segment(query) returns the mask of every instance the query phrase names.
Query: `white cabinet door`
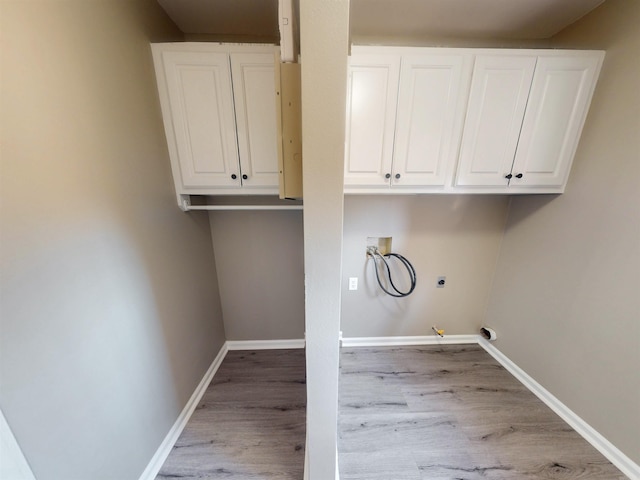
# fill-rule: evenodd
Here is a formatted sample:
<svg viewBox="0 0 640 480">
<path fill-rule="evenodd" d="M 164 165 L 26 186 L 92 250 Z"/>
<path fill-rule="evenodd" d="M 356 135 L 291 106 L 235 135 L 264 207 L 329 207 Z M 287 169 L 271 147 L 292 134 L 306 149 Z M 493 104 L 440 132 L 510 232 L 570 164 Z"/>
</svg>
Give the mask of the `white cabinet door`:
<svg viewBox="0 0 640 480">
<path fill-rule="evenodd" d="M 388 186 L 391 174 L 398 81 L 400 56 L 392 54 L 361 54 L 354 52 L 350 58 L 347 97 L 345 158 L 345 186 Z"/>
<path fill-rule="evenodd" d="M 241 53 L 231 52 L 231 62 L 239 152 L 243 188 L 270 187 L 277 188 L 279 179 L 278 172 L 277 127 L 274 60 L 274 53 Z"/>
<path fill-rule="evenodd" d="M 227 53 L 201 52 L 161 51 L 169 113 L 165 112 L 165 126 L 170 149 L 174 150 L 180 173 L 183 193 L 189 193 L 189 189 L 214 186 L 223 187 L 234 187 L 240 185 L 238 165 L 238 156 L 229 60 Z"/>
<path fill-rule="evenodd" d="M 392 186 L 444 186 L 450 169 L 454 166 L 457 158 L 468 88 L 469 68 L 472 56 L 463 54 L 446 55 L 432 53 L 403 55 L 401 65 L 394 152 L 393 159 Z"/>
<path fill-rule="evenodd" d="M 542 186 L 563 186 L 566 182 L 570 167 L 578 142 L 603 54 L 598 53 L 590 55 L 539 57 L 512 171 L 511 187 Z"/>
<path fill-rule="evenodd" d="M 347 104 L 345 168 L 345 193 L 562 193 L 565 185 L 605 52 L 556 50 L 446 49 L 398 47 L 354 47 L 350 59 Z"/>
<path fill-rule="evenodd" d="M 459 160 L 456 185 L 463 186 L 506 186 L 508 182 L 506 175 L 510 174 L 515 154 L 536 63 L 536 56 L 481 55 L 476 58 Z"/>
</svg>

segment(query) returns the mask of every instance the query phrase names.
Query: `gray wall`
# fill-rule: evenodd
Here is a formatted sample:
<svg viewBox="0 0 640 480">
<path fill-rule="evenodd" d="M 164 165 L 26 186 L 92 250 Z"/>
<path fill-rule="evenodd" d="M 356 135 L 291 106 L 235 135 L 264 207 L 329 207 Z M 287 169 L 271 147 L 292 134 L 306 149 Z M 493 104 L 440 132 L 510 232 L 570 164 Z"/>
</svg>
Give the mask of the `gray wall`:
<svg viewBox="0 0 640 480">
<path fill-rule="evenodd" d="M 640 81 L 640 29 L 640 2 L 633 0 L 608 0 L 599 8 L 553 39 L 557 47 L 607 49 L 607 54 L 565 194 L 561 196 L 526 196 L 514 198 L 508 220 L 487 318 L 488 323 L 498 331 L 497 347 L 633 460 L 640 464 L 640 310 L 640 99 L 638 92 Z"/>
<path fill-rule="evenodd" d="M 509 196 L 458 195 L 409 195 L 405 196 L 346 196 L 345 203 L 343 261 L 342 318 L 341 328 L 345 337 L 431 335 L 433 324 L 444 329 L 446 334 L 474 334 L 478 332 L 484 316 L 507 213 Z M 417 274 L 416 290 L 408 297 L 397 299 L 384 294 L 377 285 L 373 260 L 367 260 L 365 253 L 367 237 L 385 237 L 392 236 L 392 250 L 405 256 L 415 267 Z M 359 290 L 348 291 L 348 277 L 359 277 Z M 445 288 L 436 288 L 439 275 L 447 276 Z M 406 272 L 399 270 L 394 277 L 397 282 L 406 279 Z"/>
<path fill-rule="evenodd" d="M 148 41 L 180 40 L 181 35 L 154 0 L 60 1 L 1 1 L 2 59 L 2 150 L 1 273 L 0 406 L 38 479 L 138 479 L 225 340 L 207 214 L 185 214 L 176 207 Z"/>
<path fill-rule="evenodd" d="M 302 240 L 303 230 L 302 211 L 225 211 L 210 213 L 211 232 L 214 246 L 226 336 L 228 340 L 255 340 L 300 339 L 304 337 L 304 256 Z"/>
<path fill-rule="evenodd" d="M 344 337 L 430 335 L 433 324 L 445 329 L 445 334 L 476 334 L 484 318 L 508 208 L 509 196 L 457 195 L 399 195 L 367 196 L 347 195 L 345 200 L 341 326 Z M 366 238 L 372 236 L 393 236 L 393 251 L 407 256 L 417 270 L 417 288 L 411 296 L 403 299 L 395 299 L 382 293 L 377 286 L 372 262 L 365 258 Z M 352 42 L 359 44 L 470 47 L 545 48 L 549 45 L 547 40 L 499 40 L 429 36 L 408 32 L 401 38 L 394 32 L 383 32 L 373 37 L 352 30 Z M 348 277 L 358 277 L 360 283 L 358 291 L 348 291 Z M 436 280 L 441 275 L 448 277 L 445 289 L 436 289 Z"/>
<path fill-rule="evenodd" d="M 342 301 L 341 310 L 341 329 L 346 337 L 363 336 L 423 335 L 431 333 L 431 327 L 435 322 L 450 334 L 476 334 L 483 320 L 505 220 L 509 196 L 460 196 L 419 195 L 399 196 L 348 196 L 345 200 Z M 300 338 L 304 335 L 304 273 L 302 216 L 298 213 L 266 212 L 211 212 L 210 217 L 227 338 L 231 340 L 266 340 Z M 415 295 L 397 301 L 381 294 L 375 289 L 373 272 L 363 253 L 367 236 L 382 236 L 393 235 L 395 250 L 408 256 L 418 269 L 419 282 Z M 512 40 L 494 41 L 475 39 L 414 38 L 403 39 L 407 44 L 426 45 L 442 44 L 473 47 L 498 46 L 513 47 L 547 47 L 548 40 Z M 358 276 L 361 283 L 358 292 L 349 291 L 346 279 Z M 447 276 L 447 288 L 435 289 L 435 278 L 443 274 Z M 398 44 L 399 39 L 380 37 L 376 43 Z M 212 40 L 211 36 L 185 35 L 190 40 Z M 361 38 L 364 43 L 375 39 Z"/>
</svg>

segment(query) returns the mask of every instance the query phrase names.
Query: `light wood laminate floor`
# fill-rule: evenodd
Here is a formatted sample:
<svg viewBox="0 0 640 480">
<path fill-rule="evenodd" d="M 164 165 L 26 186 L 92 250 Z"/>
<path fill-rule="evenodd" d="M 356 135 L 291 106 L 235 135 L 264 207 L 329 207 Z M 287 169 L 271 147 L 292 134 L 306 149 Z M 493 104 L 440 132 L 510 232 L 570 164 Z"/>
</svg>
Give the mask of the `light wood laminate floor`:
<svg viewBox="0 0 640 480">
<path fill-rule="evenodd" d="M 482 349 L 478 345 L 458 346 L 441 346 L 362 348 L 343 348 L 341 352 L 339 429 L 339 464 L 341 480 L 561 479 L 592 479 L 611 480 L 627 478 Z"/>
<path fill-rule="evenodd" d="M 339 417 L 339 467 L 341 480 L 563 479 L 590 479 L 613 480 L 625 478 L 618 470 L 512 376 L 478 345 L 368 348 L 345 348 L 341 350 Z M 305 360 L 303 350 L 230 351 L 156 479 L 188 479 L 301 480 L 303 476 L 305 429 Z"/>
<path fill-rule="evenodd" d="M 305 362 L 304 350 L 229 351 L 191 418 L 156 478 L 163 479 L 301 480 L 303 476 L 305 436 L 306 399 Z"/>
</svg>

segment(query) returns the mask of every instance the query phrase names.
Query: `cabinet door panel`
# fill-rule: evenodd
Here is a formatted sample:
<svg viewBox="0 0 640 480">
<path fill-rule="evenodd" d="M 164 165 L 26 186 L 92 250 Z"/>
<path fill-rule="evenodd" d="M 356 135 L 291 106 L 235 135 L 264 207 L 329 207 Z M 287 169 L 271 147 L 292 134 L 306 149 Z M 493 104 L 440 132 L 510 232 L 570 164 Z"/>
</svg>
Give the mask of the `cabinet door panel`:
<svg viewBox="0 0 640 480">
<path fill-rule="evenodd" d="M 235 102 L 239 152 L 242 174 L 249 177 L 242 182 L 244 187 L 278 187 L 278 166 L 276 97 L 274 64 L 275 58 L 272 53 L 235 53 L 231 54 L 231 63 Z"/>
<path fill-rule="evenodd" d="M 586 114 L 599 64 L 599 56 L 579 56 L 577 57 L 540 57 L 538 62 L 513 168 L 514 175 L 523 174 L 520 179 L 514 177 L 510 184 L 514 186 L 561 186 L 565 183 Z"/>
<path fill-rule="evenodd" d="M 238 161 L 230 73 L 227 53 L 199 53 L 171 52 L 162 52 L 171 114 L 182 183 L 185 188 L 194 188 L 216 186 L 238 186 L 239 182 L 231 179 L 232 174 L 238 174 Z"/>
<path fill-rule="evenodd" d="M 510 173 L 514 158 L 537 57 L 513 56 L 478 56 L 475 64 L 460 154 L 456 184 L 470 186 L 500 186 L 509 184 L 504 175 Z"/>
<path fill-rule="evenodd" d="M 350 58 L 347 106 L 345 160 L 345 185 L 356 186 L 388 186 L 390 181 L 384 176 L 391 173 L 398 79 L 400 60 L 398 55 L 383 55 L 353 54 Z"/>
<path fill-rule="evenodd" d="M 468 88 L 468 84 L 462 78 L 465 55 L 448 55 L 422 54 L 402 56 L 393 166 L 392 186 L 444 186 L 449 165 L 455 165 L 458 151 L 457 147 L 460 139 L 464 106 L 461 101 L 465 96 L 461 88 Z M 400 178 L 396 179 L 398 173 Z"/>
</svg>

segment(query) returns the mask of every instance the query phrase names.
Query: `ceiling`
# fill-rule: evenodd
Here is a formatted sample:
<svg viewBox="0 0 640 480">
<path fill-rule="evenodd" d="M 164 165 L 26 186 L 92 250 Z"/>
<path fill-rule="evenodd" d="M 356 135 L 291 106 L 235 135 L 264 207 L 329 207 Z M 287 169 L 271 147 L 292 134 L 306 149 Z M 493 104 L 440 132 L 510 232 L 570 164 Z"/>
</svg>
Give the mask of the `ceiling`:
<svg viewBox="0 0 640 480">
<path fill-rule="evenodd" d="M 605 1 L 603 0 L 351 0 L 351 37 L 431 37 L 513 39 L 540 39 L 549 38 Z M 278 27 L 278 0 L 157 0 L 184 33 L 261 38 L 279 38 Z"/>
<path fill-rule="evenodd" d="M 257 38 L 273 38 L 279 41 L 278 10 L 278 0 L 158 0 L 158 2 L 181 30 L 188 34 L 207 34 L 225 37 L 233 36 Z"/>
</svg>

